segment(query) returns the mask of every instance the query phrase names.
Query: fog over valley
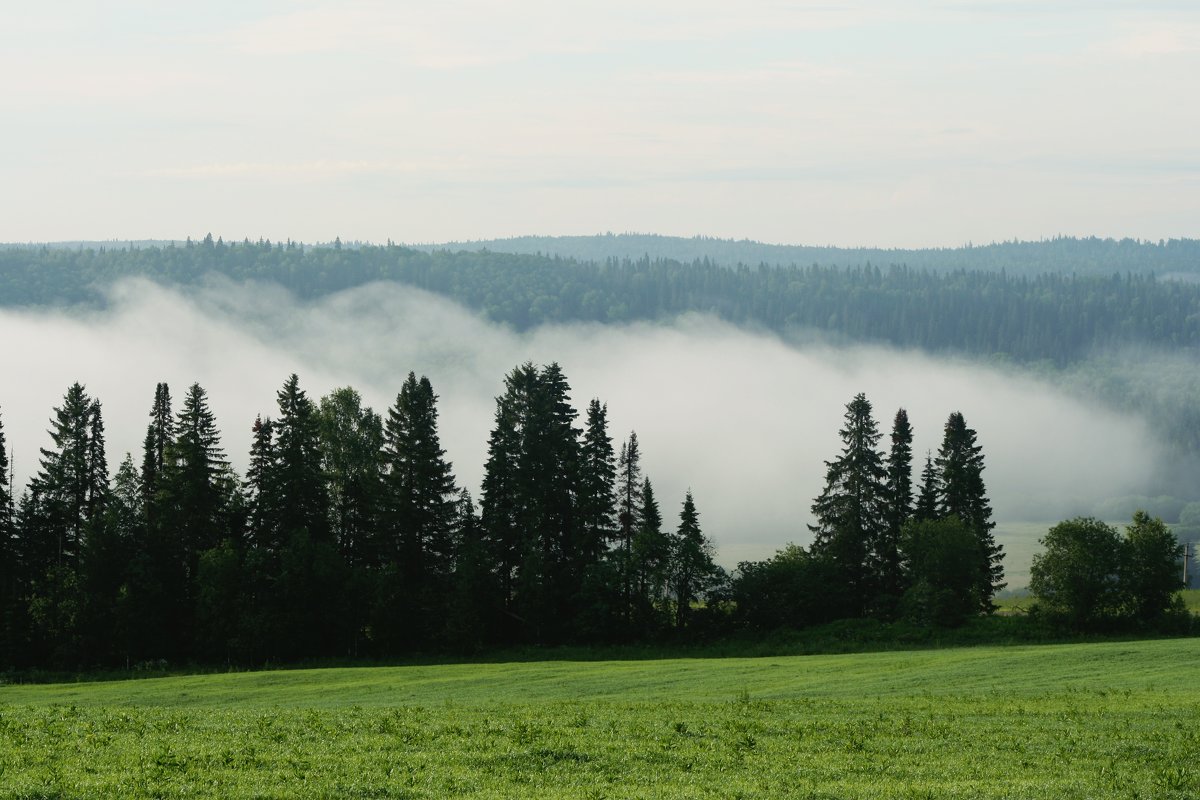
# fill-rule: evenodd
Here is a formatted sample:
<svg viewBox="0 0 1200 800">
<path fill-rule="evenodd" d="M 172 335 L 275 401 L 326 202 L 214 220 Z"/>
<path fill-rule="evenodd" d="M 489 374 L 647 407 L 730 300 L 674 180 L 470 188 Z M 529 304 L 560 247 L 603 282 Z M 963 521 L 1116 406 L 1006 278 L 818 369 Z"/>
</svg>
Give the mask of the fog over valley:
<svg viewBox="0 0 1200 800">
<path fill-rule="evenodd" d="M 665 324 L 543 326 L 522 334 L 499 326 L 439 296 L 392 284 L 374 284 L 303 304 L 275 285 L 213 281 L 184 293 L 143 281 L 125 281 L 113 288 L 106 310 L 82 312 L 28 310 L 0 312 L 0 335 L 9 344 L 0 359 L 9 378 L 0 400 L 5 432 L 14 451 L 17 490 L 36 468 L 38 448 L 49 446 L 48 419 L 69 384 L 78 380 L 103 404 L 110 469 L 129 451 L 138 462 L 156 381 L 167 381 L 177 401 L 193 381 L 206 388 L 228 457 L 239 473 L 244 473 L 255 415 L 275 416 L 275 394 L 291 371 L 314 401 L 338 386 L 353 385 L 377 412 L 386 413 L 409 370 L 429 376 L 439 400 L 441 438 L 459 482 L 477 496 L 496 402 L 505 374 L 518 362 L 559 363 L 570 381 L 574 406 L 581 411 L 593 396 L 609 405 L 609 432 L 616 446 L 635 429 L 642 447 L 643 467 L 653 483 L 665 517 L 673 526 L 686 489 L 694 490 L 704 532 L 715 541 L 722 564 L 766 557 L 788 541 L 808 544 L 809 506 L 824 484 L 824 461 L 837 455 L 844 405 L 860 391 L 872 402 L 885 447 L 894 412 L 904 406 L 915 429 L 914 481 L 928 449 L 936 453 L 948 412 L 962 411 L 982 446 L 988 470 L 984 473 L 1003 544 L 1006 521 L 1053 521 L 1088 511 L 1103 498 L 1153 491 L 1154 469 L 1162 461 L 1143 422 L 1083 404 L 1051 386 L 1009 371 L 877 347 L 837 347 L 744 330 L 705 316 L 687 315 Z M 1009 572 L 1022 573 L 1027 565 L 1012 563 Z"/>
</svg>

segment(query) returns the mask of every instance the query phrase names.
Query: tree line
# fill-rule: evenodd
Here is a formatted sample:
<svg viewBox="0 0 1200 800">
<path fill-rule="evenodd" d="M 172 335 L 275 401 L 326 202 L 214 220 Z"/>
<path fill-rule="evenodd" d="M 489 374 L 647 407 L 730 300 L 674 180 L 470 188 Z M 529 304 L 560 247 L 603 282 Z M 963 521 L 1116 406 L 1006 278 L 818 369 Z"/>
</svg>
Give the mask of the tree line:
<svg viewBox="0 0 1200 800">
<path fill-rule="evenodd" d="M 128 454 L 111 476 L 107 462 L 102 405 L 76 382 L 50 417 L 50 445 L 41 450 L 38 471 L 19 498 L 14 498 L 2 426 L 0 445 L 0 667 L 124 666 L 153 660 L 258 663 L 327 656 L 388 656 L 429 648 L 468 650 L 513 643 L 602 642 L 680 635 L 693 627 L 697 601 L 722 578 L 689 490 L 674 521 L 663 513 L 642 463 L 636 432 L 614 449 L 605 405 L 593 399 L 582 418 L 570 403 L 569 384 L 558 365 L 523 364 L 508 374 L 496 407 L 479 507 L 457 483 L 438 440 L 437 397 L 428 379 L 410 373 L 385 416 L 372 411 L 353 388 L 339 388 L 315 403 L 292 374 L 277 394 L 277 415 L 255 420 L 246 476 L 232 470 L 203 387 L 190 386 L 176 408 L 168 385 L 156 386 L 139 464 Z"/>
</svg>

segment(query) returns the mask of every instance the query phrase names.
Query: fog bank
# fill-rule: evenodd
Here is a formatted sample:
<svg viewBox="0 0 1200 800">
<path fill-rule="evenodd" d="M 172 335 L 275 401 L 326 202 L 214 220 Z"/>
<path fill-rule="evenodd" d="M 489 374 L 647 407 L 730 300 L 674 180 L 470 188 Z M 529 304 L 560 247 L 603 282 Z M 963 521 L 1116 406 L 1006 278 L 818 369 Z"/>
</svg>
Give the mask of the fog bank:
<svg viewBox="0 0 1200 800">
<path fill-rule="evenodd" d="M 130 450 L 137 462 L 156 381 L 168 381 L 176 399 L 196 380 L 207 390 L 231 462 L 243 472 L 255 414 L 275 416 L 275 393 L 293 370 L 314 401 L 337 386 L 352 385 L 379 413 L 386 413 L 409 370 L 428 375 L 440 397 L 440 432 L 459 483 L 478 493 L 494 407 L 505 373 L 519 362 L 560 363 L 572 386 L 574 406 L 582 411 L 593 396 L 607 403 L 614 446 L 635 429 L 666 520 L 674 524 L 686 488 L 694 491 L 704 531 L 715 540 L 722 564 L 766 556 L 788 541 L 808 543 L 809 504 L 824 486 L 824 461 L 837 455 L 844 406 L 857 392 L 866 392 L 886 439 L 896 408 L 905 407 L 915 430 L 916 474 L 928 449 L 936 452 L 947 415 L 958 409 L 976 431 L 988 466 L 984 475 L 998 521 L 1055 520 L 1086 511 L 1103 497 L 1146 492 L 1159 456 L 1143 423 L 1086 405 L 1043 383 L 982 367 L 882 348 L 798 346 L 701 316 L 685 316 L 667 324 L 549 326 L 518 335 L 436 295 L 386 283 L 363 287 L 313 303 L 300 303 L 278 287 L 217 281 L 186 294 L 134 280 L 114 287 L 109 308 L 101 312 L 0 311 L 0 335 L 9 345 L 0 357 L 7 380 L 0 390 L 0 413 L 15 459 L 18 487 L 36 467 L 39 447 L 49 446 L 48 419 L 69 384 L 78 379 L 103 403 L 111 468 Z"/>
</svg>

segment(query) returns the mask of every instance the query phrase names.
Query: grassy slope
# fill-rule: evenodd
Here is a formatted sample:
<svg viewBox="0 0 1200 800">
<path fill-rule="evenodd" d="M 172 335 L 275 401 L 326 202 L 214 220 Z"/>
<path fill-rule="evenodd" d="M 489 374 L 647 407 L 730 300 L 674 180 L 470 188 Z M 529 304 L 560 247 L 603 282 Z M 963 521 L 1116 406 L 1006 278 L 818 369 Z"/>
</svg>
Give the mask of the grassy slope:
<svg viewBox="0 0 1200 800">
<path fill-rule="evenodd" d="M 1157 641 L 752 659 L 683 659 L 630 662 L 553 662 L 288 671 L 153 679 L 125 682 L 0 687 L 0 797 L 177 796 L 316 797 L 963 797 L 1199 797 L 1200 640 Z"/>
<path fill-rule="evenodd" d="M 591 702 L 651 702 L 666 698 L 680 702 L 723 702 L 746 690 L 756 699 L 770 700 L 803 697 L 855 698 L 923 694 L 956 694 L 999 691 L 1031 695 L 1073 686 L 1114 690 L 1151 690 L 1176 675 L 1200 676 L 1200 640 L 1179 639 L 1116 643 L 986 647 L 819 656 L 588 662 L 561 661 L 268 671 L 92 683 L 8 686 L 0 689 L 0 703 L 225 708 L 309 708 L 382 707 L 452 703 L 476 706 L 585 700 Z"/>
</svg>

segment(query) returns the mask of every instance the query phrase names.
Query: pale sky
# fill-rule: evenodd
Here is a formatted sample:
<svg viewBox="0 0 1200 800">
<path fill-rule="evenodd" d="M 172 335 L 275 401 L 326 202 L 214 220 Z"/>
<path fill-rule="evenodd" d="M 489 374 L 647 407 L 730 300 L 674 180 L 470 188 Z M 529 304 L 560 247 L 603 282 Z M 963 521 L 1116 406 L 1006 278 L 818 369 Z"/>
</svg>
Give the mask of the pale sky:
<svg viewBox="0 0 1200 800">
<path fill-rule="evenodd" d="M 52 2 L 0 2 L 0 241 L 196 237 L 210 231 L 226 238 L 418 242 L 627 231 L 748 238 L 781 243 L 890 246 L 953 245 L 1066 234 L 1148 238 L 1200 237 L 1200 2 L 787 2 L 708 0 L 484 0 L 301 2 L 263 0 Z"/>
</svg>

